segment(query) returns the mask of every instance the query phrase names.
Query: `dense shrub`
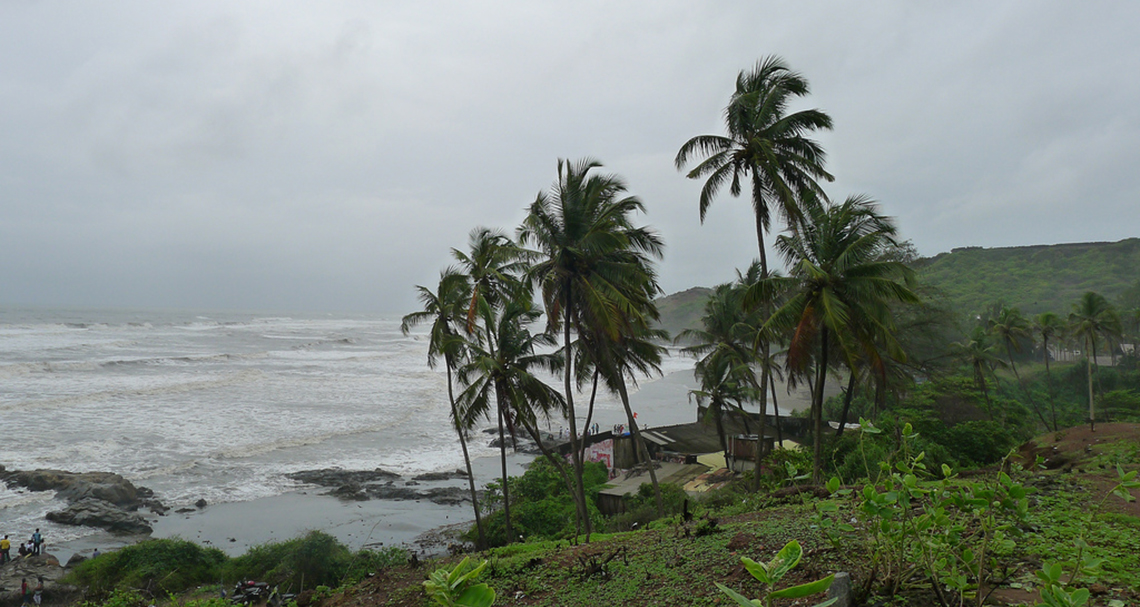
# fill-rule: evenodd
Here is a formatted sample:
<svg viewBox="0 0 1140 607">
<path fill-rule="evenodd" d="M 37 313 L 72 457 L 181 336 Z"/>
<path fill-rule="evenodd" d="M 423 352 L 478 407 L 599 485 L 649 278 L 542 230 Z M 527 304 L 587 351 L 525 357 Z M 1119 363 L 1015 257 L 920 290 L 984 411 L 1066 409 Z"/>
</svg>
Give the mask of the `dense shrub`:
<svg viewBox="0 0 1140 607">
<path fill-rule="evenodd" d="M 608 529 L 612 531 L 624 531 L 632 529 L 635 525 L 643 528 L 650 522 L 657 519 L 657 513 L 656 500 L 651 483 L 643 483 L 635 494 L 628 495 L 623 498 L 625 512 L 611 517 L 606 521 Z M 688 497 L 682 488 L 675 484 L 659 484 L 664 510 L 664 515 L 668 517 L 682 512 L 685 502 Z"/>
<path fill-rule="evenodd" d="M 223 569 L 225 580 L 254 579 L 281 586 L 283 591 L 299 591 L 320 585 L 338 587 L 348 571 L 354 557 L 349 549 L 326 532 L 312 531 L 303 537 L 281 542 L 272 542 L 254 547 L 241 556 L 230 560 Z"/>
<path fill-rule="evenodd" d="M 221 567 L 227 558 L 219 549 L 202 547 L 189 541 L 177 539 L 152 539 L 114 551 L 80 563 L 71 574 L 69 581 L 87 587 L 89 592 L 97 596 L 105 594 L 115 589 L 138 588 L 147 590 L 154 594 L 176 593 L 196 585 L 217 581 Z"/>
<path fill-rule="evenodd" d="M 565 481 L 551 463 L 546 458 L 539 458 L 533 461 L 522 476 L 509 478 L 510 485 L 512 528 L 517 540 L 519 536 L 527 539 L 559 539 L 573 536 L 577 531 L 577 510 Z M 598 492 L 608 482 L 608 471 L 603 463 L 586 463 L 584 469 L 584 482 L 591 519 L 595 529 L 604 529 L 605 521 L 596 505 Z M 508 542 L 505 525 L 505 513 L 501 508 L 501 493 L 499 482 L 488 483 L 486 503 L 500 507 L 483 519 L 488 541 L 493 545 L 502 545 Z M 463 538 L 473 542 L 477 536 L 473 528 Z"/>
</svg>

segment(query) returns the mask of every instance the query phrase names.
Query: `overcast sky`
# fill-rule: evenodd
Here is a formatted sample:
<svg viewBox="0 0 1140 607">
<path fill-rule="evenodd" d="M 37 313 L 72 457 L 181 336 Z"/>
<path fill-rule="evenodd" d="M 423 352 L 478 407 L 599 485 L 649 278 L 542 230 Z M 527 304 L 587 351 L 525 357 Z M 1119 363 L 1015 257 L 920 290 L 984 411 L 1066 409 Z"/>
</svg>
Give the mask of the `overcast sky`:
<svg viewBox="0 0 1140 607">
<path fill-rule="evenodd" d="M 557 158 L 594 157 L 624 179 L 649 210 L 639 221 L 657 228 L 668 246 L 660 272 L 666 292 L 725 281 L 757 255 L 750 205 L 726 194 L 714 202 L 702 227 L 696 210 L 700 183 L 688 180 L 672 166 L 679 145 L 696 134 L 723 134 L 722 112 L 738 72 L 775 53 L 810 80 L 812 93 L 802 106 L 822 108 L 834 118 L 835 130 L 819 137 L 827 149 L 833 199 L 862 192 L 878 199 L 924 256 L 967 245 L 1006 246 L 1140 237 L 1140 2 L 705 2 L 656 0 L 641 2 L 214 2 L 0 2 L 0 305 L 81 306 L 408 312 L 415 307 L 414 284 L 434 285 L 452 247 L 465 248 L 469 231 L 478 224 L 515 230 L 528 203 L 554 180 Z"/>
</svg>

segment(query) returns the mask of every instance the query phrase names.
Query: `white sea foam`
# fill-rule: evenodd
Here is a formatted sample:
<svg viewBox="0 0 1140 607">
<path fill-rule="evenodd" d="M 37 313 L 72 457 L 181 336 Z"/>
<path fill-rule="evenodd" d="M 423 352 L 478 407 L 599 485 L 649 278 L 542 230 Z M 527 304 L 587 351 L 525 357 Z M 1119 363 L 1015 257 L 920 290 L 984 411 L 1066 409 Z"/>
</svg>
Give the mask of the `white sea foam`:
<svg viewBox="0 0 1140 607">
<path fill-rule="evenodd" d="M 81 311 L 0 310 L 0 402 L 5 438 L 18 448 L 4 450 L 0 463 L 11 469 L 54 468 L 78 471 L 109 470 L 155 490 L 161 500 L 178 507 L 204 497 L 210 503 L 256 499 L 295 489 L 298 484 L 284 476 L 290 471 L 338 466 L 348 469 L 384 468 L 405 475 L 461 467 L 463 458 L 450 422 L 445 373 L 426 367 L 427 343 L 422 330 L 406 336 L 400 332 L 398 319 L 357 316 L 256 315 L 138 311 Z M 0 513 L 17 531 L 39 523 L 62 541 L 91 531 L 46 524 L 42 515 L 63 505 L 48 495 L 0 489 Z M 468 447 L 475 458 L 493 455 L 487 435 L 475 432 Z M 618 414 L 622 407 L 611 395 L 599 394 L 598 410 Z M 689 360 L 667 358 L 663 372 L 692 367 Z"/>
</svg>

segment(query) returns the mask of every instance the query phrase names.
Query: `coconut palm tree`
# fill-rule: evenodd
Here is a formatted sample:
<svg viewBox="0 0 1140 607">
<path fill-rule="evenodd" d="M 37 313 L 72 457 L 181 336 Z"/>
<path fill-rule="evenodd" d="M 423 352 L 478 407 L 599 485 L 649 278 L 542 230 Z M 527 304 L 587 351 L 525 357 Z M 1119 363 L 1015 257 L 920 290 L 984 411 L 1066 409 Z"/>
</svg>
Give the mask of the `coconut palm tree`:
<svg viewBox="0 0 1140 607">
<path fill-rule="evenodd" d="M 695 373 L 701 389 L 689 391 L 690 398 L 695 398 L 699 404 L 708 402 L 706 415 L 712 417 L 721 447 L 727 462 L 730 456 L 723 421 L 726 414 L 734 411 L 743 412 L 745 403 L 754 401 L 758 396 L 759 389 L 755 381 L 755 375 L 750 367 L 724 352 L 714 354 L 696 363 Z M 757 449 L 763 444 L 759 441 Z"/>
<path fill-rule="evenodd" d="M 1041 338 L 1041 348 L 1046 371 L 1052 423 L 1054 432 L 1059 431 L 1059 426 L 1056 413 L 1054 387 L 1051 375 L 1049 345 L 1050 340 L 1060 339 L 1063 335 L 1065 330 L 1064 321 L 1056 314 L 1049 311 L 1036 315 L 1033 327 L 1035 334 Z"/>
<path fill-rule="evenodd" d="M 1029 393 L 1021 378 L 1012 355 L 1014 351 L 1021 352 L 1021 342 L 1031 337 L 1031 328 L 1029 322 L 1020 312 L 1018 308 L 1002 305 L 997 315 L 988 321 L 988 330 L 993 335 L 1004 345 L 1009 365 L 1014 374 L 1016 381 L 1027 401 L 1042 423 L 1048 429 L 1049 424 L 1035 401 Z"/>
<path fill-rule="evenodd" d="M 990 342 L 989 335 L 982 326 L 977 326 L 969 337 L 965 340 L 951 344 L 951 352 L 957 358 L 968 364 L 971 368 L 976 385 L 982 393 L 986 403 L 987 413 L 991 421 L 995 419 L 991 401 L 989 396 L 986 375 L 993 375 L 994 367 L 1006 364 L 996 354 L 997 345 Z"/>
<path fill-rule="evenodd" d="M 562 413 L 562 400 L 560 394 L 543 382 L 534 373 L 535 369 L 556 372 L 561 364 L 559 358 L 541 351 L 555 345 L 556 339 L 547 332 L 533 333 L 527 328 L 542 315 L 528 300 L 513 299 L 506 301 L 491 326 L 491 334 L 470 344 L 468 362 L 459 368 L 459 379 L 465 387 L 459 397 L 463 416 L 470 420 L 490 416 L 492 409 L 509 426 L 532 424 L 539 414 L 549 415 L 553 412 Z M 502 482 L 507 538 L 508 542 L 514 538 L 511 526 L 509 488 L 504 465 Z M 494 351 L 484 345 L 491 343 L 498 345 Z M 503 437 L 500 429 L 500 444 Z"/>
<path fill-rule="evenodd" d="M 586 502 L 582 479 L 583 463 L 579 455 L 576 416 L 573 399 L 573 334 L 616 340 L 636 324 L 648 325 L 646 315 L 658 290 L 655 280 L 647 280 L 647 260 L 661 258 L 663 245 L 659 237 L 649 229 L 632 225 L 631 215 L 645 210 L 640 200 L 627 194 L 626 184 L 617 176 L 598 173 L 601 163 L 589 158 L 575 162 L 559 160 L 556 180 L 549 190 L 538 194 L 518 232 L 520 242 L 535 249 L 535 261 L 528 275 L 541 293 L 550 330 L 561 331 L 564 357 L 564 388 L 576 480 L 583 509 Z M 588 538 L 592 528 L 587 511 L 580 511 Z"/>
<path fill-rule="evenodd" d="M 826 197 L 816 181 L 832 181 L 833 177 L 824 169 L 825 154 L 821 146 L 809 137 L 814 131 L 832 129 L 832 119 L 817 108 L 788 113 L 789 103 L 809 94 L 809 82 L 801 75 L 792 71 L 779 56 L 769 56 L 760 60 L 752 70 L 739 72 L 735 90 L 724 113 L 727 135 L 702 135 L 691 138 L 680 149 L 674 161 L 679 171 L 694 157 L 704 158 L 686 174 L 689 179 L 706 179 L 700 195 L 699 211 L 702 224 L 711 202 L 727 182 L 733 197 L 741 195 L 744 180 L 750 180 L 752 203 L 755 219 L 762 273 L 766 277 L 768 268 L 763 236 L 770 229 L 773 213 L 786 222 L 794 222 L 801 216 L 800 201 L 808 192 L 822 199 Z"/>
<path fill-rule="evenodd" d="M 469 298 L 465 305 L 465 331 L 483 341 L 481 345 L 493 358 L 496 354 L 498 333 L 495 329 L 496 319 L 506 305 L 511 301 L 530 302 L 530 297 L 520 276 L 526 267 L 526 252 L 520 248 L 507 236 L 500 231 L 478 226 L 471 233 L 469 239 L 469 253 L 452 248 L 452 254 L 465 274 L 471 287 Z M 507 526 L 510 527 L 509 507 L 509 489 L 507 485 L 506 436 L 508 428 L 513 442 L 516 434 L 505 412 L 500 406 L 496 412 L 499 438 L 501 473 L 503 481 L 504 501 L 508 506 L 506 513 Z"/>
<path fill-rule="evenodd" d="M 918 297 L 908 288 L 914 274 L 906 265 L 888 258 L 885 253 L 898 244 L 894 222 L 879 213 L 875 203 L 865 196 L 850 196 L 841 205 L 818 200 L 806 201 L 802 222 L 777 239 L 776 248 L 784 258 L 789 271 L 789 277 L 768 277 L 749 289 L 748 299 L 759 302 L 782 287 L 792 294 L 786 302 L 774 312 L 764 326 L 789 329 L 791 336 L 786 366 L 793 372 L 804 374 L 814 359 L 813 423 L 814 449 L 813 476 L 818 483 L 822 470 L 822 412 L 824 384 L 829 367 L 833 362 L 832 349 L 837 347 L 840 359 L 850 367 L 858 351 L 870 348 L 874 339 L 882 340 L 881 346 L 890 356 L 903 357 L 902 349 L 894 336 L 891 303 L 918 303 Z"/>
<path fill-rule="evenodd" d="M 1098 339 L 1108 340 L 1121 334 L 1121 323 L 1114 307 L 1100 294 L 1090 291 L 1084 293 L 1069 315 L 1070 333 L 1085 343 L 1088 362 L 1088 389 L 1090 430 L 1095 431 L 1095 415 L 1093 385 L 1093 370 L 1096 363 L 1096 347 Z"/>
<path fill-rule="evenodd" d="M 451 419 L 459 439 L 469 482 L 469 487 L 476 524 L 480 549 L 487 546 L 486 538 L 479 507 L 472 466 L 467 444 L 466 434 L 470 429 L 470 420 L 462 417 L 458 411 L 453 385 L 453 373 L 462 359 L 467 342 L 455 327 L 463 324 L 464 306 L 469 300 L 470 287 L 466 276 L 452 266 L 441 272 L 439 284 L 435 291 L 423 286 L 416 287 L 423 310 L 404 315 L 400 328 L 404 335 L 408 335 L 412 328 L 423 323 L 430 323 L 428 349 L 428 366 L 434 369 L 439 358 L 443 357 L 446 369 L 448 396 L 451 409 Z"/>
<path fill-rule="evenodd" d="M 750 71 L 741 71 L 737 76 L 735 89 L 725 110 L 726 135 L 702 135 L 691 138 L 679 150 L 675 159 L 676 168 L 681 171 L 694 157 L 701 160 L 686 174 L 689 179 L 705 179 L 699 202 L 699 215 L 702 223 L 713 200 L 727 182 L 731 196 L 740 197 L 745 179 L 750 181 L 751 196 L 760 261 L 760 278 L 767 278 L 769 274 L 764 234 L 771 229 L 773 214 L 788 224 L 796 223 L 802 215 L 801 205 L 806 196 L 826 200 L 826 195 L 818 184 L 819 180 L 832 181 L 833 177 L 824 169 L 825 155 L 821 144 L 810 138 L 813 132 L 832 129 L 832 119 L 818 108 L 787 113 L 790 103 L 809 94 L 810 88 L 806 78 L 790 69 L 780 56 L 763 57 Z M 769 357 L 769 345 L 762 335 L 758 347 L 762 360 Z M 768 372 L 761 368 L 761 388 L 766 387 L 769 381 Z M 766 390 L 761 389 L 760 408 L 766 410 Z M 765 316 L 773 308 L 764 307 Z"/>
</svg>

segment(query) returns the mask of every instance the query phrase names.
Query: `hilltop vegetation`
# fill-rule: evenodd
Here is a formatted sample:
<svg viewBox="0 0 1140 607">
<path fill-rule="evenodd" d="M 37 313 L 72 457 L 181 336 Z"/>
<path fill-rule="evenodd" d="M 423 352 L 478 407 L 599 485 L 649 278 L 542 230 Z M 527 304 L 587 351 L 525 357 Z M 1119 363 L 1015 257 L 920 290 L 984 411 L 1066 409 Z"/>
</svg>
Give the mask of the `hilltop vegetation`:
<svg viewBox="0 0 1140 607">
<path fill-rule="evenodd" d="M 995 248 L 968 247 L 960 248 L 920 261 L 918 265 L 922 279 L 943 292 L 950 307 L 971 314 L 980 314 L 995 302 L 1001 302 L 1030 314 L 1050 311 L 1059 313 L 1066 312 L 1082 293 L 1093 290 L 1113 301 L 1140 280 L 1140 237 L 1112 243 L 1085 243 Z"/>
</svg>

